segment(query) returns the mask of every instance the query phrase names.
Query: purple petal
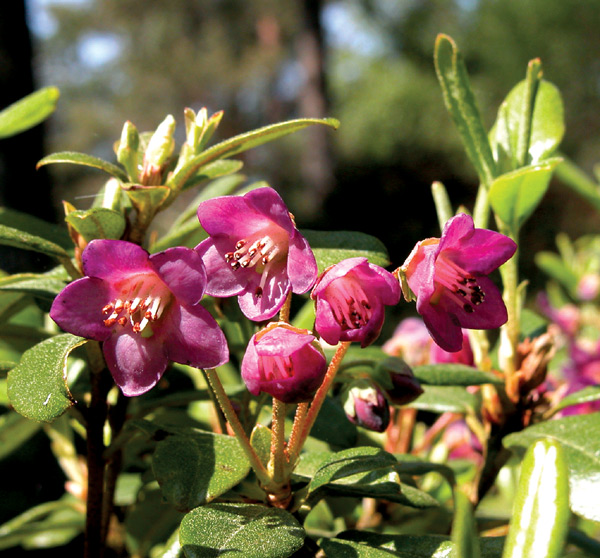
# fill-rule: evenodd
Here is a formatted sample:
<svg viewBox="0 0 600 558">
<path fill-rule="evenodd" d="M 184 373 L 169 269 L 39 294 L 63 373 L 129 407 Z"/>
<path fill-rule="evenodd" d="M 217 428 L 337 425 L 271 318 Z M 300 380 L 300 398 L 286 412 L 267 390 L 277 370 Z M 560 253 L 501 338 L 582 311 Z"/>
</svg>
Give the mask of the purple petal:
<svg viewBox="0 0 600 558">
<path fill-rule="evenodd" d="M 346 259 L 326 269 L 313 290 L 311 294 L 311 298 L 315 298 L 320 294 L 330 285 L 332 281 L 344 276 L 349 272 L 353 270 L 362 264 L 367 262 L 367 258 L 360 257 Z"/>
<path fill-rule="evenodd" d="M 73 334 L 99 341 L 107 339 L 111 334 L 111 329 L 103 324 L 106 317 L 102 312 L 103 307 L 112 300 L 112 290 L 106 282 L 96 277 L 84 277 L 69 284 L 60 292 L 53 302 L 50 312 L 50 316 L 63 330 Z"/>
<path fill-rule="evenodd" d="M 340 341 L 342 333 L 342 328 L 336 319 L 330 304 L 324 299 L 324 298 L 318 297 L 316 301 L 316 309 L 315 313 L 316 317 L 315 322 L 315 330 L 320 334 L 321 338 L 331 345 L 335 345 Z"/>
<path fill-rule="evenodd" d="M 120 334 L 113 335 L 103 343 L 103 351 L 109 369 L 116 383 L 126 396 L 134 396 L 143 394 L 152 388 L 160 379 L 166 368 L 168 361 L 163 345 L 155 336 L 146 339 L 140 335 L 125 330 Z"/>
<path fill-rule="evenodd" d="M 316 338 L 312 335 L 304 333 L 298 333 L 284 327 L 278 327 L 265 332 L 258 340 L 255 339 L 256 351 L 259 356 L 278 356 L 287 357 L 306 346 L 312 343 Z"/>
<path fill-rule="evenodd" d="M 272 221 L 285 230 L 291 237 L 296 229 L 288 210 L 284 202 L 278 193 L 273 188 L 267 187 L 252 190 L 243 196 L 247 201 L 249 205 L 256 209 L 260 213 L 266 216 Z"/>
<path fill-rule="evenodd" d="M 362 285 L 364 290 L 378 298 L 383 305 L 394 305 L 399 302 L 401 294 L 401 289 L 398 280 L 389 272 L 377 265 L 366 263 L 367 264 L 356 267 L 353 272 L 358 278 Z"/>
<path fill-rule="evenodd" d="M 225 262 L 222 254 L 218 251 L 212 238 L 208 238 L 202 242 L 194 249 L 202 259 L 206 269 L 207 277 L 206 294 L 218 297 L 226 297 L 238 295 L 245 289 L 247 281 L 242 280 L 247 277 L 247 273 L 254 270 L 249 270 L 239 269 L 235 271 Z"/>
<path fill-rule="evenodd" d="M 315 257 L 306 239 L 299 233 L 297 232 L 290 238 L 287 267 L 287 273 L 292 287 L 292 291 L 297 294 L 302 294 L 308 291 L 314 284 L 317 278 L 318 270 Z"/>
<path fill-rule="evenodd" d="M 435 273 L 435 262 L 439 246 L 435 243 L 427 244 L 427 241 L 421 241 L 415 247 L 403 266 L 406 270 L 408 284 L 410 288 L 422 303 L 426 302 L 428 303 L 435 289 L 434 281 Z"/>
<path fill-rule="evenodd" d="M 150 261 L 156 272 L 180 302 L 191 305 L 196 304 L 203 296 L 206 283 L 206 271 L 201 258 L 196 252 L 188 248 L 176 247 L 150 256 Z"/>
<path fill-rule="evenodd" d="M 82 262 L 84 271 L 86 275 L 103 279 L 110 283 L 114 283 L 124 277 L 135 273 L 147 271 L 151 268 L 149 264 L 148 253 L 138 245 L 126 241 L 97 239 L 92 241 L 87 245 L 82 254 Z"/>
<path fill-rule="evenodd" d="M 168 358 L 173 361 L 199 368 L 214 368 L 227 362 L 229 358 L 228 346 L 224 335 L 217 323 L 208 311 L 200 305 L 191 307 L 177 306 L 170 311 L 165 324 L 165 336 L 164 341 Z"/>
<path fill-rule="evenodd" d="M 240 308 L 246 317 L 254 321 L 261 321 L 269 319 L 275 315 L 281 308 L 290 289 L 290 283 L 285 273 L 282 268 L 278 273 L 275 268 L 269 276 L 263 287 L 262 295 L 260 297 L 256 296 L 256 290 L 260 276 L 255 274 L 256 277 L 253 282 L 247 286 L 246 292 L 239 295 L 238 300 Z"/>
<path fill-rule="evenodd" d="M 455 316 L 442 308 L 428 304 L 420 308 L 417 300 L 417 310 L 422 316 L 429 333 L 435 342 L 443 349 L 449 352 L 455 352 L 461 350 L 463 341 L 462 330 Z"/>
</svg>

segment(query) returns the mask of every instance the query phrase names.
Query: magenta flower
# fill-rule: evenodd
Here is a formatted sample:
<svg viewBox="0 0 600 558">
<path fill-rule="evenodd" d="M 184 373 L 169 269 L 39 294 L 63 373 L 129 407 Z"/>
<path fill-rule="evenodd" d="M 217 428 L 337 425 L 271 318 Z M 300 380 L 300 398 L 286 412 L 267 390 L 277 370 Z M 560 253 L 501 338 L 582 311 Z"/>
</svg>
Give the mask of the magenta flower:
<svg viewBox="0 0 600 558">
<path fill-rule="evenodd" d="M 228 348 L 224 335 L 209 312 L 199 304 L 206 281 L 206 273 L 200 257 L 192 250 L 185 248 L 173 248 L 149 256 L 145 250 L 130 242 L 115 240 L 92 240 L 82 253 L 83 269 L 86 276 L 67 285 L 53 302 L 50 315 L 59 326 L 70 333 L 103 342 L 103 352 L 109 369 L 116 383 L 127 397 L 146 393 L 159 381 L 170 360 L 200 368 L 214 368 L 228 361 Z"/>
<path fill-rule="evenodd" d="M 343 403 L 343 407 L 347 417 L 352 423 L 375 432 L 384 432 L 388 426 L 390 421 L 390 411 L 389 404 L 381 388 L 376 384 L 368 380 L 360 379 L 355 381 L 345 389 L 342 395 Z"/>
<path fill-rule="evenodd" d="M 341 341 L 360 341 L 362 347 L 368 346 L 379 336 L 385 317 L 384 306 L 397 304 L 401 294 L 398 282 L 391 273 L 376 265 L 368 263 L 366 258 L 357 257 L 344 260 L 324 271 L 310 295 L 316 302 L 316 314 L 315 329 L 327 343 L 334 345 Z"/>
<path fill-rule="evenodd" d="M 475 366 L 474 357 L 470 343 L 467 331 L 463 330 L 462 333 L 462 347 L 459 351 L 451 352 L 445 350 L 435 343 L 431 343 L 430 354 L 430 363 L 442 363 L 463 364 L 469 366 Z"/>
<path fill-rule="evenodd" d="M 507 321 L 507 312 L 499 290 L 487 276 L 510 258 L 515 253 L 517 246 L 513 240 L 497 232 L 475 228 L 471 216 L 460 214 L 446 222 L 441 238 L 429 238 L 418 243 L 401 268 L 406 275 L 409 286 L 417 297 L 417 310 L 422 317 L 434 341 L 446 351 L 455 352 L 461 350 L 463 338 L 461 328 L 472 329 L 495 329 Z"/>
<path fill-rule="evenodd" d="M 206 265 L 208 281 L 205 294 L 218 297 L 237 296 L 242 312 L 250 319 L 256 321 L 267 320 L 274 316 L 283 304 L 289 291 L 299 294 L 307 292 L 313 285 L 317 276 L 316 261 L 308 243 L 296 228 L 292 217 L 280 196 L 272 188 L 264 187 L 249 192 L 243 196 L 223 196 L 202 202 L 198 209 L 198 217 L 202 226 L 210 236 L 195 248 Z"/>
<path fill-rule="evenodd" d="M 322 382 L 327 368 L 326 360 L 318 341 L 306 330 L 296 328 L 284 322 L 270 324 L 251 338 L 242 362 L 241 369 L 242 377 L 249 391 L 254 395 L 264 392 L 285 403 L 296 403 L 310 400 Z"/>
</svg>

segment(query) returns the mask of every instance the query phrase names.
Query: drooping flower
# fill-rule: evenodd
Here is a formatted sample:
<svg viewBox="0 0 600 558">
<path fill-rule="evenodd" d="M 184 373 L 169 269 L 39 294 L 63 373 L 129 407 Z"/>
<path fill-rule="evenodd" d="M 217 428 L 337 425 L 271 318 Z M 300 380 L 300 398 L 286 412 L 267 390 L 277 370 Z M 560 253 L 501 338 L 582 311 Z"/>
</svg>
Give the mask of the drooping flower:
<svg viewBox="0 0 600 558">
<path fill-rule="evenodd" d="M 126 396 L 140 395 L 153 387 L 161 377 L 170 361 L 186 364 L 199 368 L 213 368 L 225 363 L 229 357 L 226 339 L 210 313 L 199 304 L 206 281 L 206 273 L 200 257 L 192 250 L 181 247 L 150 255 L 136 244 L 118 240 L 92 240 L 82 253 L 83 270 L 86 276 L 67 285 L 55 299 L 50 310 L 50 317 L 63 329 L 73 334 L 103 342 L 103 351 L 107 365 L 116 383 Z"/>
<path fill-rule="evenodd" d="M 327 368 L 326 359 L 317 340 L 309 331 L 297 328 L 283 322 L 273 322 L 253 336 L 248 345 L 241 366 L 242 377 L 249 391 L 254 395 L 264 392 L 285 403 L 296 403 L 310 400 L 322 382 Z"/>
<path fill-rule="evenodd" d="M 280 196 L 272 188 L 264 187 L 249 192 L 243 196 L 223 196 L 202 202 L 198 209 L 198 217 L 202 226 L 210 236 L 195 248 L 206 265 L 208 281 L 206 294 L 217 297 L 237 296 L 242 312 L 250 319 L 256 321 L 267 320 L 274 316 L 283 304 L 289 291 L 299 294 L 307 292 L 313 285 L 317 277 L 316 261 L 308 243 L 296 228 L 292 217 Z"/>
<path fill-rule="evenodd" d="M 360 341 L 362 347 L 366 347 L 376 340 L 381 331 L 385 316 L 384 306 L 397 304 L 401 294 L 399 284 L 392 274 L 380 267 L 369 263 L 365 257 L 348 258 L 324 271 L 310 295 L 316 302 L 316 314 L 315 329 L 326 342 L 333 345 L 341 341 Z"/>
<path fill-rule="evenodd" d="M 390 421 L 390 411 L 389 404 L 383 392 L 379 386 L 371 381 L 363 379 L 359 379 L 354 381 L 345 388 L 342 394 L 343 407 L 347 417 L 354 424 L 375 432 L 384 432 Z"/>
<path fill-rule="evenodd" d="M 446 223 L 441 238 L 431 238 L 418 242 L 401 268 L 405 274 L 410 288 L 417 297 L 417 308 L 435 342 L 446 351 L 454 352 L 462 349 L 462 329 L 495 329 L 507 321 L 507 312 L 499 290 L 488 276 L 515 253 L 517 246 L 513 240 L 495 231 L 475 228 L 471 217 L 465 214 L 458 214 Z"/>
</svg>

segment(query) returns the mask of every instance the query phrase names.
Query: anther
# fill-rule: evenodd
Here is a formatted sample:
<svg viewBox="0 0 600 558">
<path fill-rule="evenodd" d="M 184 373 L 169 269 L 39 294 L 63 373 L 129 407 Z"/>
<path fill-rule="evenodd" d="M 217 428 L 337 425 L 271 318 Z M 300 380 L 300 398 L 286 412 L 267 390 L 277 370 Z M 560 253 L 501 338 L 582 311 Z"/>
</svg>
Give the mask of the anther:
<svg viewBox="0 0 600 558">
<path fill-rule="evenodd" d="M 466 303 L 463 305 L 463 309 L 468 313 L 473 313 L 474 311 L 474 309 L 470 304 Z"/>
<path fill-rule="evenodd" d="M 238 250 L 242 248 L 246 243 L 246 242 L 247 241 L 242 239 L 237 242 L 235 246 L 236 250 Z"/>
</svg>

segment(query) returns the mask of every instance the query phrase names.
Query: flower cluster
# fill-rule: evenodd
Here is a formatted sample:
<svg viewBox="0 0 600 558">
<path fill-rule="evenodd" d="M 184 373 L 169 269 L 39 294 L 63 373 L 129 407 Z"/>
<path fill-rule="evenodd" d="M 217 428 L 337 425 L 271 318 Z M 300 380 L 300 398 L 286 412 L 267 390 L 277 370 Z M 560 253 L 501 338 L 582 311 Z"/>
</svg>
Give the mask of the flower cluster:
<svg viewBox="0 0 600 558">
<path fill-rule="evenodd" d="M 66 331 L 102 342 L 106 364 L 125 396 L 144 394 L 159 381 L 170 360 L 200 368 L 215 368 L 229 360 L 226 338 L 213 317 L 200 303 L 203 296 L 224 297 L 236 296 L 244 316 L 258 323 L 273 318 L 292 293 L 308 293 L 315 302 L 315 334 L 280 322 L 270 324 L 251 337 L 242 364 L 242 376 L 251 394 L 265 392 L 284 402 L 308 401 L 322 382 L 327 364 L 318 339 L 330 345 L 355 341 L 365 348 L 379 337 L 384 321 L 386 306 L 398 304 L 402 290 L 395 275 L 361 257 L 346 259 L 318 274 L 315 256 L 280 196 L 271 188 L 263 187 L 239 196 L 223 196 L 200 203 L 197 217 L 209 237 L 193 249 L 181 247 L 150 255 L 135 243 L 117 240 L 93 240 L 82 253 L 83 277 L 68 285 L 56 298 L 49 315 Z M 495 232 L 476 229 L 467 215 L 458 215 L 447 224 L 440 239 L 429 239 L 419 243 L 402 268 L 417 298 L 417 306 L 433 339 L 446 351 L 458 351 L 463 345 L 462 327 L 497 327 L 507 318 L 498 290 L 486 276 L 516 251 L 513 241 Z"/>
</svg>

